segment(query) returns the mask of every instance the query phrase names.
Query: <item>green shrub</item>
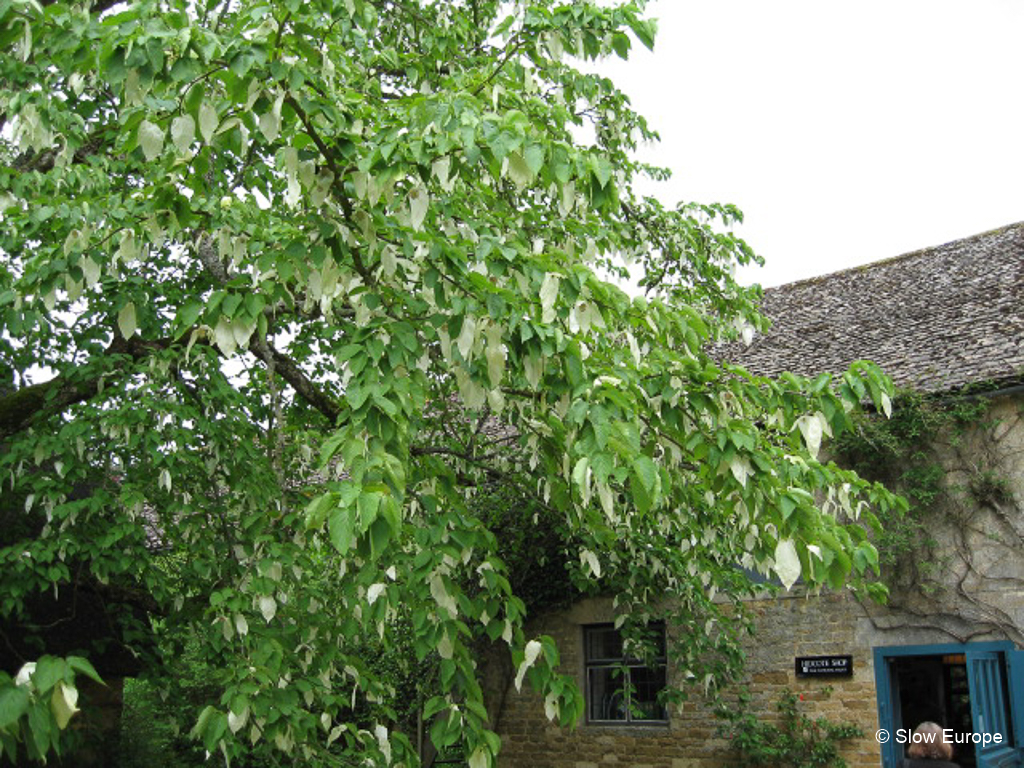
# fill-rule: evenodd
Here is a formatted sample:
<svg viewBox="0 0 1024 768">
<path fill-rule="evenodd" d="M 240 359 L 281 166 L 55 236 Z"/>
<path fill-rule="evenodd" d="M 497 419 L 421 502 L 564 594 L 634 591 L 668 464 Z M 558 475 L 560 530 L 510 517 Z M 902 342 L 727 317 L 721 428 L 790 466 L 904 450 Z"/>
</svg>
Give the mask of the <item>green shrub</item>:
<svg viewBox="0 0 1024 768">
<path fill-rule="evenodd" d="M 846 762 L 838 755 L 841 742 L 864 735 L 860 727 L 847 723 L 834 723 L 823 717 L 813 719 L 798 710 L 799 697 L 787 688 L 781 695 L 777 705 L 779 717 L 770 721 L 762 721 L 749 711 L 750 695 L 745 693 L 739 697 L 739 705 L 730 709 L 722 708 L 717 714 L 727 722 L 719 728 L 719 734 L 728 738 L 733 752 L 741 759 L 735 764 L 744 768 L 846 768 Z M 831 688 L 825 688 L 824 693 L 826 698 L 831 695 Z"/>
</svg>

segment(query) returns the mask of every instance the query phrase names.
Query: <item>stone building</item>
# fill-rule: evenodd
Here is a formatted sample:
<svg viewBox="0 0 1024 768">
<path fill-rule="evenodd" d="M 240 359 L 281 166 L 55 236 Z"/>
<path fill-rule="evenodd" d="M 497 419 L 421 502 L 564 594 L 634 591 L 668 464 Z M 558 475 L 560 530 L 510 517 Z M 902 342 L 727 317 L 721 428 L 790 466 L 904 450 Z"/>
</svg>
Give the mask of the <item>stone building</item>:
<svg viewBox="0 0 1024 768">
<path fill-rule="evenodd" d="M 866 735 L 848 743 L 843 754 L 851 768 L 897 768 L 904 756 L 906 730 L 929 718 L 970 739 L 1000 736 L 1000 743 L 957 744 L 955 759 L 963 768 L 1024 765 L 1024 600 L 1024 427 L 1024 223 L 1006 228 L 858 268 L 765 291 L 763 311 L 774 323 L 771 331 L 737 354 L 736 360 L 758 374 L 838 372 L 862 357 L 879 363 L 899 387 L 939 399 L 961 396 L 967 402 L 984 402 L 983 417 L 922 447 L 945 471 L 941 493 L 929 508 L 926 532 L 909 582 L 894 578 L 889 606 L 866 604 L 847 592 L 806 595 L 800 588 L 748 604 L 756 618 L 757 634 L 747 646 L 747 680 L 756 709 L 769 717 L 781 690 L 798 692 L 810 714 L 858 724 Z M 527 692 L 508 691 L 496 725 L 503 742 L 500 763 L 506 768 L 597 768 L 609 765 L 642 768 L 716 768 L 741 764 L 716 732 L 717 722 L 700 702 L 667 713 L 653 702 L 653 693 L 674 671 L 629 668 L 643 708 L 627 715 L 601 665 L 619 661 L 610 600 L 587 599 L 566 612 L 536 618 L 532 631 L 551 635 L 559 642 L 563 669 L 574 673 L 587 700 L 585 721 L 571 733 L 547 722 L 542 702 Z"/>
</svg>

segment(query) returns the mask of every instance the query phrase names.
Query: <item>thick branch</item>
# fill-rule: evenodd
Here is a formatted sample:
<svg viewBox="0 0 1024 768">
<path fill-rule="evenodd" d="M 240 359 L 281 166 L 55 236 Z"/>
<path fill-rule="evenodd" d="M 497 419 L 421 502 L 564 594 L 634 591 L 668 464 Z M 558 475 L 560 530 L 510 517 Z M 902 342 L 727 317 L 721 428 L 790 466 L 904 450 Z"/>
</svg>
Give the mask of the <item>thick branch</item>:
<svg viewBox="0 0 1024 768">
<path fill-rule="evenodd" d="M 38 152 L 28 150 L 14 159 L 12 166 L 15 171 L 26 172 L 32 171 L 42 173 L 46 173 L 52 170 L 55 166 L 59 152 L 55 147 Z M 87 141 L 74 152 L 71 162 L 73 164 L 82 164 L 91 156 L 108 147 L 108 126 L 103 126 L 95 131 L 88 137 Z"/>
<path fill-rule="evenodd" d="M 250 351 L 281 377 L 305 400 L 334 424 L 341 412 L 341 408 L 335 400 L 316 386 L 290 357 L 277 350 L 268 342 L 254 335 L 249 346 Z"/>
<path fill-rule="evenodd" d="M 22 388 L 0 399 L 0 442 L 47 418 L 63 411 L 75 404 L 86 401 L 100 392 L 103 379 L 123 375 L 127 370 L 123 367 L 105 366 L 101 373 L 82 376 L 79 369 L 57 377 L 47 382 Z M 159 342 L 145 342 L 139 339 L 126 340 L 118 336 L 110 344 L 103 353 L 103 358 L 114 355 L 128 355 L 136 361 L 167 345 Z"/>
<path fill-rule="evenodd" d="M 269 341 L 254 335 L 249 343 L 249 350 L 275 373 L 279 375 L 303 398 L 334 424 L 341 412 L 341 408 L 331 396 L 319 389 L 290 357 L 275 349 Z M 233 277 L 217 255 L 210 236 L 203 234 L 198 240 L 196 251 L 201 262 L 206 269 L 218 282 L 226 285 Z"/>
</svg>

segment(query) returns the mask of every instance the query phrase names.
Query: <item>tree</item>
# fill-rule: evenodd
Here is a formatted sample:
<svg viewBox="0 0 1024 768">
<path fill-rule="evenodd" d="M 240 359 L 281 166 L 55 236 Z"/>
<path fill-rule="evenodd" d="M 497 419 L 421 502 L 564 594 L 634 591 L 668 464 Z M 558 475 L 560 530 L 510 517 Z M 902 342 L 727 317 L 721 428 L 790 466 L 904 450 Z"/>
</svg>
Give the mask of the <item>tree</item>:
<svg viewBox="0 0 1024 768">
<path fill-rule="evenodd" d="M 500 746 L 490 729 L 474 648 L 508 647 L 517 686 L 525 679 L 544 695 L 550 718 L 570 724 L 582 705 L 551 640 L 523 634 L 524 608 L 475 497 L 511 489 L 558 527 L 573 578 L 615 592 L 628 631 L 656 613 L 685 628 L 674 659 L 708 688 L 737 662 L 735 621 L 714 597 L 750 591 L 736 563 L 809 584 L 872 586 L 876 555 L 862 524 L 894 498 L 817 457 L 823 434 L 840 432 L 862 400 L 887 409 L 890 385 L 866 362 L 840 377 L 761 379 L 710 356 L 711 345 L 761 327 L 754 293 L 735 284 L 730 269 L 756 257 L 727 227 L 741 216 L 731 205 L 663 207 L 633 190 L 638 176 L 665 174 L 631 158 L 638 142 L 657 138 L 607 78 L 580 70 L 579 63 L 653 44 L 655 24 L 643 18 L 643 2 L 360 0 L 86 3 L 8 0 L 0 5 L 3 167 L 0 361 L 11 373 L 0 404 L 0 472 L 8 505 L 2 554 L 4 621 L 31 625 L 32 601 L 62 590 L 116 590 L 122 605 L 143 606 L 162 647 L 198 637 L 222 694 L 203 710 L 193 730 L 211 752 L 281 751 L 326 766 L 368 755 L 378 762 L 414 762 L 408 735 L 397 731 L 393 691 L 375 661 L 402 646 L 437 665 L 436 687 L 422 709 L 436 745 L 461 741 L 473 767 L 490 765 Z M 39 755 L 61 743 L 35 677 L 0 681 L 0 745 Z M 629 263 L 640 267 L 645 297 L 632 297 L 599 275 L 622 274 Z M 137 623 L 125 622 L 106 641 L 134 647 L 142 641 Z M 65 663 L 59 685 L 73 687 L 73 665 Z"/>
</svg>

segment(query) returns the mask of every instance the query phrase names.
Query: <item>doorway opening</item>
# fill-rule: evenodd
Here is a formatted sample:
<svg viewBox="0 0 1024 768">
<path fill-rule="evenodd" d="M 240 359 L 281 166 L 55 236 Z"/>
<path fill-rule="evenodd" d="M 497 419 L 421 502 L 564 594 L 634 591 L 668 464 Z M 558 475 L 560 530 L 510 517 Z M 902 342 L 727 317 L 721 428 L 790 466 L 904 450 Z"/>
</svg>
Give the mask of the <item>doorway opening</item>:
<svg viewBox="0 0 1024 768">
<path fill-rule="evenodd" d="M 1001 642 L 883 647 L 873 650 L 879 718 L 880 749 L 884 768 L 897 768 L 906 756 L 910 733 L 923 721 L 932 721 L 949 731 L 954 751 L 953 760 L 963 768 L 1020 768 L 1024 763 L 1021 743 L 1024 739 L 1024 651 L 1017 651 L 1010 642 Z"/>
<path fill-rule="evenodd" d="M 890 672 L 895 700 L 896 728 L 911 732 L 920 722 L 931 721 L 957 733 L 968 734 L 972 733 L 972 714 L 966 660 L 964 653 L 898 657 L 890 660 Z M 964 768 L 976 768 L 977 763 L 973 743 L 955 745 L 955 761 Z"/>
</svg>

